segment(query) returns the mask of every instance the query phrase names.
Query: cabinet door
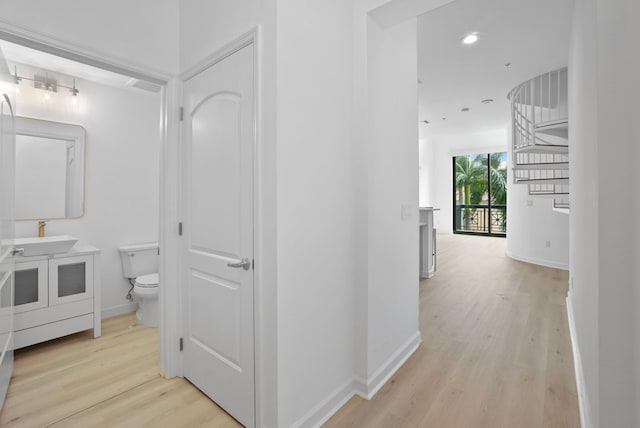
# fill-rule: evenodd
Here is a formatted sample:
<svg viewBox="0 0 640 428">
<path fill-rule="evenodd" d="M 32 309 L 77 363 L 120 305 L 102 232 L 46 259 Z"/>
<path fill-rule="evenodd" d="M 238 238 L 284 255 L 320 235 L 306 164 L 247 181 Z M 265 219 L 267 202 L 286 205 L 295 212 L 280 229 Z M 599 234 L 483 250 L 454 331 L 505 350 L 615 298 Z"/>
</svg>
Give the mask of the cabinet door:
<svg viewBox="0 0 640 428">
<path fill-rule="evenodd" d="M 18 313 L 43 308 L 48 306 L 48 293 L 47 289 L 48 277 L 47 260 L 34 261 L 15 263 L 14 281 L 15 286 L 14 295 L 14 312 Z"/>
<path fill-rule="evenodd" d="M 59 304 L 88 299 L 93 298 L 93 256 L 79 256 L 55 259 L 49 260 L 49 306 Z"/>
</svg>

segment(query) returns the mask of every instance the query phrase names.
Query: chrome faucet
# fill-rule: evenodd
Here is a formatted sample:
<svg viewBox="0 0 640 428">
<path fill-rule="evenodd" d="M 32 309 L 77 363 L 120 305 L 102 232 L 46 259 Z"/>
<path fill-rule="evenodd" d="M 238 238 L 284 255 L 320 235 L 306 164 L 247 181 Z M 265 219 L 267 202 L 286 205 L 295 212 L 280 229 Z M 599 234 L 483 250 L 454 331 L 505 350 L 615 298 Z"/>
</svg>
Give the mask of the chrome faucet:
<svg viewBox="0 0 640 428">
<path fill-rule="evenodd" d="M 45 235 L 45 230 L 46 222 L 43 220 L 42 220 L 38 222 L 38 237 L 44 237 Z"/>
</svg>

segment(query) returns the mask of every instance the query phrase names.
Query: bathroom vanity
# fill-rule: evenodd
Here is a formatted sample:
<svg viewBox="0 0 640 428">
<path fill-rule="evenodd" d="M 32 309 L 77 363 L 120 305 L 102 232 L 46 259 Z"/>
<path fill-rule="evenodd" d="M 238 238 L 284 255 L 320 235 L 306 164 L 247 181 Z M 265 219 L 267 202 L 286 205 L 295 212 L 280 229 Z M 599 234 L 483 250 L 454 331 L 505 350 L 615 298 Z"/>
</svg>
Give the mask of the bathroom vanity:
<svg viewBox="0 0 640 428">
<path fill-rule="evenodd" d="M 88 245 L 75 245 L 64 253 L 28 256 L 15 255 L 14 330 L 14 349 L 20 348 L 92 328 L 94 337 L 99 337 L 101 333 L 100 274 L 99 249 Z"/>
</svg>

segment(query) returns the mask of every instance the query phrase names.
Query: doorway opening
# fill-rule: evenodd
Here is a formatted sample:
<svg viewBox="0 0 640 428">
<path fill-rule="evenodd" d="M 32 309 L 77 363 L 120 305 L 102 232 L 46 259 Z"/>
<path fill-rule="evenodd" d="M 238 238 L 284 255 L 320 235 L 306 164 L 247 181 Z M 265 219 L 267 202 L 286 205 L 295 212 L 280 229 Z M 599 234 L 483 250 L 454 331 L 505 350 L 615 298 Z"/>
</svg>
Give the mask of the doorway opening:
<svg viewBox="0 0 640 428">
<path fill-rule="evenodd" d="M 162 173 L 163 149 L 166 145 L 167 80 L 112 64 L 107 60 L 86 57 L 48 44 L 46 37 L 31 36 L 25 37 L 0 29 L 0 46 L 16 86 L 16 115 L 53 123 L 78 125 L 86 130 L 84 166 L 76 171 L 81 177 L 75 196 L 83 196 L 82 201 L 75 201 L 81 210 L 64 209 L 62 216 L 35 211 L 16 222 L 16 237 L 34 236 L 39 232 L 38 222 L 46 221 L 46 227 L 40 227 L 45 236 L 72 235 L 101 250 L 101 278 L 103 285 L 96 316 L 104 319 L 135 311 L 137 303 L 126 299 L 130 285 L 123 273 L 117 246 L 139 242 L 159 241 Z M 73 162 L 81 160 L 81 156 L 74 156 Z"/>
</svg>

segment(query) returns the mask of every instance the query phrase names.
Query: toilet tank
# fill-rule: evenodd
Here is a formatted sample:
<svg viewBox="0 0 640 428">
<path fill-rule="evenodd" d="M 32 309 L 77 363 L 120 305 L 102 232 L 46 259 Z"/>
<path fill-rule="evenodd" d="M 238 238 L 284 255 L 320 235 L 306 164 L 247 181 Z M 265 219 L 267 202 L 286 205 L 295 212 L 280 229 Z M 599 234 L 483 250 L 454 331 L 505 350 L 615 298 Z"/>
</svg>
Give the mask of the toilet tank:
<svg viewBox="0 0 640 428">
<path fill-rule="evenodd" d="M 124 278 L 135 278 L 144 275 L 158 272 L 159 257 L 158 254 L 158 243 L 145 243 L 122 246 L 118 248 L 121 258 Z"/>
</svg>

